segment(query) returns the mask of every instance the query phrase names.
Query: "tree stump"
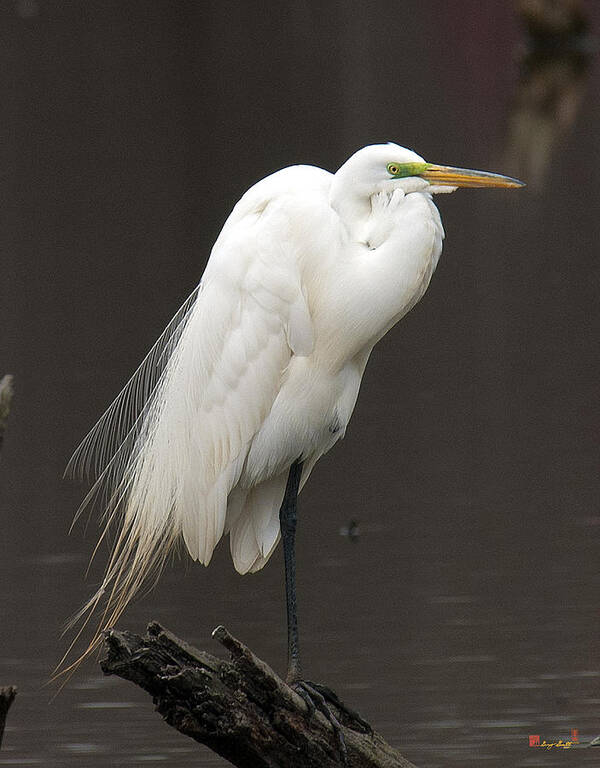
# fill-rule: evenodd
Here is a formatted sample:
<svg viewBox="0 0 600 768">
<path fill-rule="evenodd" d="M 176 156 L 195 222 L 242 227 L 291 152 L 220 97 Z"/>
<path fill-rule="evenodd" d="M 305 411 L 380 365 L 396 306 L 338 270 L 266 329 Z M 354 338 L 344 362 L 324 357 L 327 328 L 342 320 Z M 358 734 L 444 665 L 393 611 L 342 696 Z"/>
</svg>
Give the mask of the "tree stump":
<svg viewBox="0 0 600 768">
<path fill-rule="evenodd" d="M 333 768 L 344 764 L 337 738 L 330 723 L 317 711 L 310 716 L 305 701 L 244 645 L 220 625 L 212 634 L 230 653 L 230 662 L 190 646 L 157 623 L 151 622 L 144 637 L 125 631 L 112 630 L 105 635 L 107 657 L 100 662 L 105 675 L 115 674 L 140 686 L 152 696 L 156 709 L 169 725 L 213 750 L 239 768 Z M 352 721 L 341 711 L 334 711 L 340 722 L 347 749 L 345 765 L 349 768 L 416 768 L 376 733 Z"/>
</svg>

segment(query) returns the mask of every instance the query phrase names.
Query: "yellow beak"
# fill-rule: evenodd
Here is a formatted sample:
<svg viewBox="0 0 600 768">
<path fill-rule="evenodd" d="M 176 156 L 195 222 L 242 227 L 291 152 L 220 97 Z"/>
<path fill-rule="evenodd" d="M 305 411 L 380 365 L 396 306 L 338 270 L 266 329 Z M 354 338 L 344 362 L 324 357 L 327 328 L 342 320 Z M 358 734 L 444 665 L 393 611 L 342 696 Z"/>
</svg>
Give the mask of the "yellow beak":
<svg viewBox="0 0 600 768">
<path fill-rule="evenodd" d="M 466 187 L 481 188 L 485 187 L 496 188 L 517 188 L 525 186 L 524 182 L 507 176 L 483 171 L 465 169 L 439 165 L 427 164 L 427 168 L 418 175 L 434 185 L 460 187 Z"/>
</svg>

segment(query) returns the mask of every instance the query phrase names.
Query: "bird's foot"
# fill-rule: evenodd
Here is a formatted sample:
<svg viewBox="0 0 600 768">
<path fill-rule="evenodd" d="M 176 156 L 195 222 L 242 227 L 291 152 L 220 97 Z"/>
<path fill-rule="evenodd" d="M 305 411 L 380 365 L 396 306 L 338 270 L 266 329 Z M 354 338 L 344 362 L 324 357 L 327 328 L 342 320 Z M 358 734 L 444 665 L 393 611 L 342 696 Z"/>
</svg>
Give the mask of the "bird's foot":
<svg viewBox="0 0 600 768">
<path fill-rule="evenodd" d="M 324 695 L 315 687 L 313 683 L 306 681 L 296 681 L 290 685 L 301 697 L 307 705 L 309 719 L 313 717 L 316 710 L 320 711 L 330 723 L 333 729 L 338 745 L 340 756 L 344 765 L 347 765 L 347 750 L 345 740 L 340 723 L 328 704 Z"/>
<path fill-rule="evenodd" d="M 310 681 L 306 681 L 313 689 L 320 693 L 323 698 L 337 709 L 339 713 L 339 720 L 344 726 L 361 733 L 372 734 L 373 730 L 370 724 L 366 721 L 354 710 L 345 704 L 332 689 L 324 685 Z"/>
<path fill-rule="evenodd" d="M 344 704 L 334 691 L 326 686 L 311 681 L 299 680 L 289 684 L 303 699 L 307 703 L 309 719 L 317 711 L 321 712 L 331 725 L 337 740 L 340 755 L 345 766 L 347 762 L 347 749 L 342 729 L 342 725 L 356 731 L 366 734 L 372 734 L 372 727 L 358 713 Z M 332 706 L 336 711 L 335 715 Z"/>
</svg>

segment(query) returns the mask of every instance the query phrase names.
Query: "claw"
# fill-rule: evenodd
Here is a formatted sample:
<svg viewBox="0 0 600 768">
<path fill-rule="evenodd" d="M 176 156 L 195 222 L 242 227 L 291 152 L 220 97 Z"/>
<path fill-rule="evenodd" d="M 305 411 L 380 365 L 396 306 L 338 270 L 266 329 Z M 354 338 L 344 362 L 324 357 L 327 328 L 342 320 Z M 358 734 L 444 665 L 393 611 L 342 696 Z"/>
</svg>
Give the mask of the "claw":
<svg viewBox="0 0 600 768">
<path fill-rule="evenodd" d="M 308 718 L 312 718 L 317 709 L 331 724 L 338 743 L 338 748 L 343 765 L 347 766 L 347 749 L 340 719 L 345 726 L 362 733 L 372 735 L 373 731 L 371 726 L 355 711 L 344 704 L 334 691 L 324 685 L 304 680 L 298 680 L 291 684 L 292 688 L 301 696 L 308 706 Z M 339 714 L 337 718 L 332 711 L 332 705 Z"/>
<path fill-rule="evenodd" d="M 297 681 L 291 686 L 303 699 L 307 703 L 309 720 L 314 714 L 315 710 L 319 710 L 330 723 L 332 727 L 338 743 L 338 747 L 343 765 L 347 766 L 347 750 L 344 737 L 340 723 L 331 710 L 324 695 L 317 688 L 314 684 L 307 681 Z"/>
<path fill-rule="evenodd" d="M 304 686 L 300 683 L 296 683 L 291 686 L 301 697 L 307 705 L 308 709 L 308 719 L 311 720 L 314 715 L 316 708 L 315 704 L 309 693 L 305 690 Z"/>
<path fill-rule="evenodd" d="M 372 726 L 366 721 L 354 710 L 345 704 L 332 689 L 324 685 L 309 681 L 305 681 L 311 688 L 320 693 L 324 699 L 334 705 L 345 718 L 348 721 L 343 724 L 353 729 L 369 734 L 373 733 Z"/>
</svg>

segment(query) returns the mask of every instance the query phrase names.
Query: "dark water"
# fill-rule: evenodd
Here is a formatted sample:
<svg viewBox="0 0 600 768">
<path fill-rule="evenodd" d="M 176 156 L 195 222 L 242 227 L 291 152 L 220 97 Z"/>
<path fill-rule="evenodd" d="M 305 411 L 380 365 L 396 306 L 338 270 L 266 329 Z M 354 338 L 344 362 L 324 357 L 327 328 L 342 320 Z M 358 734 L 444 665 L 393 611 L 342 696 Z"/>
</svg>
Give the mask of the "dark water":
<svg viewBox="0 0 600 768">
<path fill-rule="evenodd" d="M 0 372 L 14 373 L 17 393 L 0 464 L 0 683 L 19 686 L 0 754 L 0 765 L 86 766 L 223 765 L 219 759 L 164 726 L 142 693 L 87 664 L 55 700 L 45 682 L 67 643 L 58 636 L 63 623 L 92 590 L 100 575 L 105 551 L 85 582 L 84 572 L 98 532 L 96 518 L 67 533 L 83 489 L 60 478 L 70 452 L 120 387 L 200 276 L 211 244 L 234 201 L 257 178 L 294 161 L 334 168 L 362 144 L 391 139 L 415 148 L 433 162 L 502 170 L 517 91 L 520 30 L 509 2 L 433 2 L 255 4 L 138 2 L 86 4 L 7 0 L 0 9 L 2 113 L 0 247 Z M 331 685 L 419 767 L 598 765 L 600 750 L 542 751 L 528 748 L 529 733 L 552 742 L 578 728 L 581 740 L 600 734 L 598 437 L 598 188 L 600 107 L 598 65 L 593 61 L 574 120 L 557 139 L 543 183 L 518 193 L 465 191 L 439 201 L 448 235 L 442 260 L 426 298 L 374 351 L 347 439 L 319 464 L 302 498 L 299 546 L 300 619 L 306 670 Z M 286 658 L 281 552 L 253 578 L 236 576 L 223 546 L 208 570 L 184 561 L 167 570 L 158 588 L 131 606 L 121 625 L 140 630 L 154 617 L 191 642 L 219 653 L 209 633 L 221 621 L 281 672 Z M 338 533 L 354 517 L 361 525 L 356 543 Z"/>
</svg>

